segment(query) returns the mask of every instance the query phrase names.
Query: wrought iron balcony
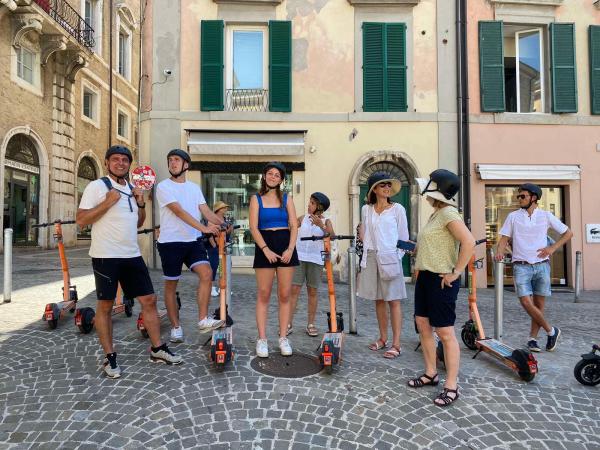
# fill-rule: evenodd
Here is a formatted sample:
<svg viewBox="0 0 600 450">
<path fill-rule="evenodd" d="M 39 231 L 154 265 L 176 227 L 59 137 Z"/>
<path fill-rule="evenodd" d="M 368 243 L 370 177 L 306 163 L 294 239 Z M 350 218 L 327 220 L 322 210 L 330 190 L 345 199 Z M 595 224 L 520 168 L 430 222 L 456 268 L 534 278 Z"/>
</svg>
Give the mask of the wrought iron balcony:
<svg viewBox="0 0 600 450">
<path fill-rule="evenodd" d="M 88 24 L 66 0 L 34 0 L 43 10 L 82 45 L 88 48 L 92 48 L 95 44 L 93 28 Z"/>
<path fill-rule="evenodd" d="M 230 111 L 242 111 L 259 112 L 268 111 L 268 90 L 262 89 L 226 89 L 225 110 Z"/>
</svg>

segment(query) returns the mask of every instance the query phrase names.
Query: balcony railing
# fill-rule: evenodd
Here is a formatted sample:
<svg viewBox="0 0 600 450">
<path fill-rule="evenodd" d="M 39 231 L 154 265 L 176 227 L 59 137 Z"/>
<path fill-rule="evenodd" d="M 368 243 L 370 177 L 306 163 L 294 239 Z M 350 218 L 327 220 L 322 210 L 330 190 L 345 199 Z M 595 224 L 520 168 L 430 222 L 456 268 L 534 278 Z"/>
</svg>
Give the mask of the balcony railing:
<svg viewBox="0 0 600 450">
<path fill-rule="evenodd" d="M 259 112 L 268 111 L 268 90 L 262 89 L 226 89 L 226 101 L 225 110 L 230 111 L 242 111 Z"/>
<path fill-rule="evenodd" d="M 88 48 L 92 48 L 95 44 L 93 28 L 76 12 L 66 0 L 34 0 L 40 7 L 82 45 Z"/>
</svg>

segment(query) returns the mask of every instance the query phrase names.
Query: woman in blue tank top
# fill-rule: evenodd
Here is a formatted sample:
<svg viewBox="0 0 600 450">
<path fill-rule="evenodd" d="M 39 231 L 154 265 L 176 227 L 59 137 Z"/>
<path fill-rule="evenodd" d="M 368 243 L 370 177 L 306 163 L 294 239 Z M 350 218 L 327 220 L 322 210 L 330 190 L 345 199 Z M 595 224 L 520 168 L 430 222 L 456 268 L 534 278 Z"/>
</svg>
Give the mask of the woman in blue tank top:
<svg viewBox="0 0 600 450">
<path fill-rule="evenodd" d="M 285 166 L 278 162 L 270 162 L 264 167 L 259 194 L 251 197 L 249 212 L 249 225 L 255 244 L 254 268 L 256 273 L 257 289 L 256 315 L 258 334 L 256 349 L 257 357 L 268 357 L 268 347 L 266 333 L 268 307 L 275 275 L 277 275 L 277 283 L 279 307 L 279 345 L 282 356 L 292 355 L 292 348 L 286 336 L 290 307 L 291 288 L 294 269 L 299 263 L 295 246 L 297 235 L 297 218 L 295 208 L 291 197 L 281 191 L 281 186 L 286 176 Z"/>
</svg>

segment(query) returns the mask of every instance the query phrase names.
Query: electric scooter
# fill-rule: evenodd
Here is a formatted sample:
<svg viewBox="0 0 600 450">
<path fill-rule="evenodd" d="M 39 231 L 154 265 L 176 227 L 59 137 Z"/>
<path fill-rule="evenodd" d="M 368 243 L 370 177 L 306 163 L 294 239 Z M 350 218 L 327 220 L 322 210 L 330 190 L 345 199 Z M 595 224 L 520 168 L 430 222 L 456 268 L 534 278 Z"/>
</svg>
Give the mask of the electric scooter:
<svg viewBox="0 0 600 450">
<path fill-rule="evenodd" d="M 74 319 L 76 325 L 82 334 L 89 334 L 93 329 L 95 322 L 95 311 L 90 307 L 86 307 L 82 308 L 77 308 Z M 112 316 L 119 314 L 124 312 L 127 317 L 131 317 L 133 314 L 133 310 L 134 300 L 124 296 L 120 284 L 118 287 L 116 300 L 112 310 Z"/>
<path fill-rule="evenodd" d="M 336 306 L 335 287 L 333 277 L 333 270 L 331 260 L 331 240 L 353 240 L 356 238 L 351 235 L 336 235 L 332 236 L 327 233 L 322 236 L 315 236 L 301 237 L 300 239 L 304 241 L 309 241 L 323 240 L 324 249 L 321 253 L 325 266 L 327 277 L 330 310 L 327 314 L 328 328 L 328 333 L 325 333 L 321 342 L 317 350 L 320 350 L 319 357 L 320 362 L 326 373 L 331 374 L 335 366 L 341 362 L 344 336 L 343 331 L 344 328 L 342 312 L 336 313 Z"/>
<path fill-rule="evenodd" d="M 75 312 L 78 298 L 76 286 L 70 284 L 70 277 L 68 264 L 63 242 L 62 224 L 74 224 L 75 220 L 67 221 L 55 220 L 54 222 L 38 224 L 33 225 L 34 228 L 42 228 L 54 226 L 54 238 L 56 239 L 59 253 L 63 278 L 63 284 L 62 291 L 63 300 L 58 303 L 50 303 L 46 304 L 42 320 L 46 321 L 50 329 L 56 329 L 59 320 L 65 316 L 67 311 L 71 313 Z"/>
<path fill-rule="evenodd" d="M 213 330 L 212 334 L 209 358 L 213 363 L 215 368 L 220 371 L 224 370 L 226 364 L 234 359 L 232 329 L 233 321 L 228 314 L 227 293 L 230 288 L 227 283 L 228 273 L 228 268 L 227 259 L 230 255 L 231 243 L 226 243 L 226 231 L 230 223 L 226 221 L 221 227 L 221 234 L 220 232 L 217 239 L 219 254 L 219 282 L 220 296 L 219 317 L 226 325 L 219 329 Z M 239 229 L 239 225 L 233 227 Z"/>
<path fill-rule="evenodd" d="M 503 363 L 518 374 L 521 379 L 527 382 L 532 381 L 538 371 L 537 361 L 528 349 L 513 349 L 506 344 L 498 340 L 486 337 L 476 303 L 477 299 L 476 292 L 476 269 L 483 268 L 483 258 L 476 260 L 473 253 L 468 265 L 468 281 L 469 293 L 468 297 L 469 307 L 469 320 L 463 325 L 461 333 L 461 338 L 464 344 L 471 350 L 477 350 L 477 352 L 473 357 L 474 360 L 482 351 L 491 355 Z M 438 346 L 438 358 L 443 359 L 443 347 L 440 342 Z M 486 238 L 476 241 L 476 245 L 487 242 Z"/>
<path fill-rule="evenodd" d="M 578 382 L 587 386 L 594 386 L 600 384 L 600 354 L 595 353 L 600 351 L 600 346 L 595 344 L 594 344 L 590 353 L 580 355 L 583 358 L 577 363 L 574 369 L 574 375 Z"/>
</svg>

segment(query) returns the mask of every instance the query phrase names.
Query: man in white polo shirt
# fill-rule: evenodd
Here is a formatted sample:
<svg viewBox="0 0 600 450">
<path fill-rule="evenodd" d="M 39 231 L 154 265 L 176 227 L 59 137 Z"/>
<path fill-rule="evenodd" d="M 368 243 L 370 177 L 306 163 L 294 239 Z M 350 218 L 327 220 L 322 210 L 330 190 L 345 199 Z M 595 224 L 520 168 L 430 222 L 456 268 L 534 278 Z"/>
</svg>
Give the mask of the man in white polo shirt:
<svg viewBox="0 0 600 450">
<path fill-rule="evenodd" d="M 511 239 L 513 274 L 517 294 L 523 307 L 531 318 L 530 336 L 527 345 L 531 351 L 539 352 L 540 348 L 537 342 L 537 335 L 541 327 L 547 332 L 546 351 L 554 351 L 562 331 L 557 327 L 550 326 L 544 316 L 545 298 L 551 295 L 550 262 L 550 256 L 564 245 L 572 238 L 573 234 L 570 229 L 550 212 L 539 209 L 537 204 L 542 195 L 541 187 L 531 183 L 525 183 L 519 187 L 517 196 L 519 203 L 520 209 L 509 214 L 500 231 L 501 237 L 498 244 L 496 259 L 500 260 L 504 258 L 506 247 Z M 549 245 L 547 234 L 550 227 L 560 235 L 560 239 Z"/>
</svg>

